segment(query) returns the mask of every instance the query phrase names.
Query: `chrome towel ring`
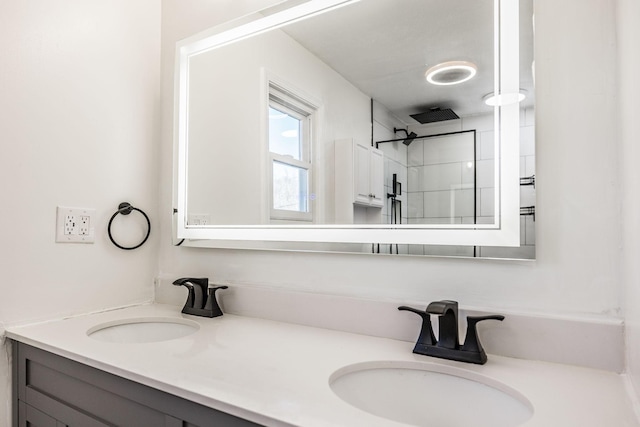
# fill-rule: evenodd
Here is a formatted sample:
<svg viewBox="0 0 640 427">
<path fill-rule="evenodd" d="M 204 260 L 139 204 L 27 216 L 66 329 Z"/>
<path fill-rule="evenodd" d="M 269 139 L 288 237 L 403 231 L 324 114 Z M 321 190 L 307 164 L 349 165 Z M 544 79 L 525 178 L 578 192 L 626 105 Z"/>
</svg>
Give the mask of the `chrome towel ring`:
<svg viewBox="0 0 640 427">
<path fill-rule="evenodd" d="M 137 248 L 143 245 L 147 240 L 150 234 L 150 220 L 146 213 L 140 209 L 133 207 L 130 203 L 126 202 L 119 203 L 118 209 L 111 217 L 108 224 L 108 234 L 109 238 L 114 245 L 119 248 L 125 250 L 132 250 Z M 146 220 L 148 229 L 146 235 L 142 241 L 138 244 L 134 246 L 129 247 L 125 247 L 117 243 L 114 239 L 112 235 L 111 230 L 112 223 L 115 218 L 118 214 L 128 215 L 135 210 L 142 214 Z"/>
</svg>

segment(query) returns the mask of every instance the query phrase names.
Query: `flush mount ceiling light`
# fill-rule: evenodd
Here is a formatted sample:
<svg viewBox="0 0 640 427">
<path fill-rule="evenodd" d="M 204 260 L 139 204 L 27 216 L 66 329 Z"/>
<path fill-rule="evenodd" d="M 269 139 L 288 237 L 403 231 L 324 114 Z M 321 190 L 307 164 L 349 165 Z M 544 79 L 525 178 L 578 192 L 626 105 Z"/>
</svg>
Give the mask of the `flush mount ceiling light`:
<svg viewBox="0 0 640 427">
<path fill-rule="evenodd" d="M 523 88 L 517 93 L 503 93 L 496 96 L 494 93 L 489 93 L 482 98 L 486 105 L 491 106 L 502 106 L 522 102 L 526 97 L 526 92 Z"/>
<path fill-rule="evenodd" d="M 434 66 L 428 69 L 425 75 L 428 82 L 435 85 L 455 85 L 466 81 L 474 77 L 477 71 L 476 65 L 467 61 L 449 61 Z"/>
</svg>

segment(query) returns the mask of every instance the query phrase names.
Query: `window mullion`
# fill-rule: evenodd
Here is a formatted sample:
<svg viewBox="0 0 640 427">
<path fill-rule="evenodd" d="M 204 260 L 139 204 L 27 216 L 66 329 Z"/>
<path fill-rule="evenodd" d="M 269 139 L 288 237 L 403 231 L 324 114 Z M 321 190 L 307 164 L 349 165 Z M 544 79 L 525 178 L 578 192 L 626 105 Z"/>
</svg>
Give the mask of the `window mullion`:
<svg viewBox="0 0 640 427">
<path fill-rule="evenodd" d="M 274 153 L 270 153 L 272 159 L 281 163 L 290 165 L 308 170 L 311 168 L 310 162 L 303 161 L 292 158 L 294 157 L 281 155 Z"/>
</svg>

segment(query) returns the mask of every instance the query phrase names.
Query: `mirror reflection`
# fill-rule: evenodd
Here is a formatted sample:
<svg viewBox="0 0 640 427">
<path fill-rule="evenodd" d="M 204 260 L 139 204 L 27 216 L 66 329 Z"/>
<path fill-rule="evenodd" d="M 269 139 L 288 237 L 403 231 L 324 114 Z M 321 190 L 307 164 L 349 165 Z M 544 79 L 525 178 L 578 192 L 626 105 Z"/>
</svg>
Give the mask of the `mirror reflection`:
<svg viewBox="0 0 640 427">
<path fill-rule="evenodd" d="M 498 206 L 494 107 L 485 102 L 494 90 L 494 1 L 364 0 L 345 7 L 189 58 L 189 117 L 187 224 L 193 226 L 217 224 L 234 225 L 261 224 L 442 224 L 453 227 L 459 224 L 495 224 Z M 532 2 L 520 1 L 521 25 L 520 85 L 525 98 L 520 104 L 521 178 L 535 175 L 533 144 Z M 421 245 L 372 245 L 373 252 L 480 256 L 481 248 Z M 532 234 L 533 215 L 522 218 L 521 242 L 527 243 L 526 230 Z M 520 201 L 535 207 L 534 187 Z"/>
</svg>

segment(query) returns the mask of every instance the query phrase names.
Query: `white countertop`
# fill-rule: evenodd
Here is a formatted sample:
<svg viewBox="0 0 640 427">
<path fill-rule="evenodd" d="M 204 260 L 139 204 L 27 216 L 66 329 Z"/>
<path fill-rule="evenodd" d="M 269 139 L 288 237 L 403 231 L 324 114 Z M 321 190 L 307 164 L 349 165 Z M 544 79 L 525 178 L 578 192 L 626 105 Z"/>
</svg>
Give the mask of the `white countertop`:
<svg viewBox="0 0 640 427">
<path fill-rule="evenodd" d="M 502 382 L 525 396 L 534 407 L 534 416 L 522 425 L 528 427 L 568 427 L 639 426 L 621 376 L 614 373 L 564 365 L 515 359 L 490 355 L 486 365 L 473 365 L 412 354 L 413 343 L 227 314 L 213 319 L 182 315 L 179 307 L 163 305 L 144 305 L 61 320 L 7 328 L 7 337 L 234 415 L 268 426 L 350 426 L 387 427 L 404 425 L 368 414 L 344 402 L 333 393 L 329 385 L 329 377 L 340 368 L 361 362 L 402 361 L 453 366 Z M 157 317 L 184 318 L 197 322 L 201 327 L 196 333 L 174 340 L 140 344 L 107 343 L 88 337 L 86 331 L 101 323 L 124 319 Z"/>
</svg>

